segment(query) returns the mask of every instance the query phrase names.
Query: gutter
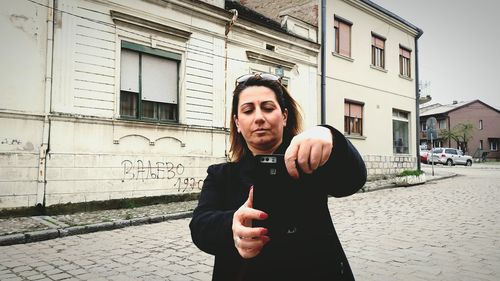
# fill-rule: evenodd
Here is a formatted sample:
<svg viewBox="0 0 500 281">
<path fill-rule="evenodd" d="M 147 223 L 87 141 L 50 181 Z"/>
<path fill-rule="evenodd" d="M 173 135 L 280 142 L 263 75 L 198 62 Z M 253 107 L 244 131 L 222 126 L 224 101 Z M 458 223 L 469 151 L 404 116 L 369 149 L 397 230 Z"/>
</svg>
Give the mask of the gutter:
<svg viewBox="0 0 500 281">
<path fill-rule="evenodd" d="M 416 101 L 415 99 L 416 107 L 416 144 L 417 170 L 421 171 L 420 152 L 420 118 L 419 114 L 420 94 L 419 80 L 418 47 L 418 40 L 423 34 L 423 30 L 417 28 L 417 32 L 418 32 L 417 36 L 415 38 L 415 78 L 416 82 L 415 85 L 415 89 Z"/>
<path fill-rule="evenodd" d="M 326 39 L 326 0 L 321 0 L 321 57 L 321 83 L 320 87 L 321 91 L 321 101 L 320 99 L 321 105 L 321 124 L 326 124 L 326 75 L 325 71 L 326 67 Z"/>
<path fill-rule="evenodd" d="M 50 143 L 50 122 L 49 115 L 50 117 L 52 99 L 53 59 L 54 27 L 54 14 L 56 2 L 58 0 L 52 0 L 48 2 L 47 15 L 47 30 L 46 59 L 45 82 L 45 86 L 44 95 L 45 99 L 44 106 L 42 141 L 39 152 L 39 154 L 37 188 L 36 199 L 36 207 L 42 209 L 45 207 L 45 200 L 47 180 L 46 174 L 47 168 L 47 156 L 50 149 L 49 145 Z"/>
</svg>

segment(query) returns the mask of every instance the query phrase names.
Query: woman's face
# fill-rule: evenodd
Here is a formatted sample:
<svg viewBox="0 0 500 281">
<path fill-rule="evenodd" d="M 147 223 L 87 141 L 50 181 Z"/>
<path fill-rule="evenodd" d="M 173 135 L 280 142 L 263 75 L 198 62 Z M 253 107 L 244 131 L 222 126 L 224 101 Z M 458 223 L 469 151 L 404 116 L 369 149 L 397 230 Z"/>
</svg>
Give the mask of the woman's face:
<svg viewBox="0 0 500 281">
<path fill-rule="evenodd" d="M 281 108 L 277 100 L 274 92 L 269 88 L 262 86 L 249 86 L 240 93 L 239 101 L 237 110 L 238 114 L 234 118 L 238 132 L 241 133 L 246 142 L 248 147 L 253 154 L 269 154 L 275 151 L 282 141 L 283 135 L 283 129 L 286 125 L 287 117 L 287 111 L 282 112 Z"/>
</svg>

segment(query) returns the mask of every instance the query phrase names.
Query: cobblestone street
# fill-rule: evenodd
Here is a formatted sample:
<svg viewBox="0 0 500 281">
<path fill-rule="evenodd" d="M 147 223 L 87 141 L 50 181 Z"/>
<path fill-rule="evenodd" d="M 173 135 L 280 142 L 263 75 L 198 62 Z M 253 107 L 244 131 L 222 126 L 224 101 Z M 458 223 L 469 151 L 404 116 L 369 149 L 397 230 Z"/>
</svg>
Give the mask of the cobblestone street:
<svg viewBox="0 0 500 281">
<path fill-rule="evenodd" d="M 500 280 L 500 164 L 492 167 L 435 167 L 435 169 L 451 169 L 460 176 L 412 187 L 386 189 L 356 194 L 350 197 L 330 200 L 330 207 L 335 224 L 357 280 Z M 211 256 L 201 252 L 192 244 L 188 227 L 189 219 L 179 219 L 160 223 L 135 226 L 32 243 L 0 247 L 0 280 L 210 280 L 213 260 Z M 430 166 L 424 165 L 424 170 L 430 175 Z"/>
<path fill-rule="evenodd" d="M 371 193 L 356 194 L 350 197 L 331 200 L 331 213 L 354 272 L 358 280 L 500 280 L 500 191 L 500 170 L 460 167 L 450 167 L 436 166 L 435 169 L 447 170 L 452 169 L 461 176 L 413 187 L 381 190 Z M 427 174 L 431 174 L 430 165 L 422 165 Z"/>
</svg>

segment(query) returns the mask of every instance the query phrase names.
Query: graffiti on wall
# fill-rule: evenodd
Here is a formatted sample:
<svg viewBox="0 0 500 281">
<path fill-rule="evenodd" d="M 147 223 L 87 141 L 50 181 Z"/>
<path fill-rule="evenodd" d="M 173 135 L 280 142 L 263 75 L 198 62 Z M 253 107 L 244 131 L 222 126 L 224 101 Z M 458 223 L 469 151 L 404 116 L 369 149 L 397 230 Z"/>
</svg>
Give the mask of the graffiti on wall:
<svg viewBox="0 0 500 281">
<path fill-rule="evenodd" d="M 134 161 L 128 160 L 123 160 L 121 163 L 123 170 L 122 182 L 135 180 L 144 182 L 148 180 L 167 180 L 174 183 L 172 187 L 178 192 L 188 192 L 201 190 L 203 183 L 203 179 L 193 177 L 184 175 L 186 168 L 183 164 L 170 162 L 154 161 L 146 160 L 148 161 L 138 160 Z"/>
<path fill-rule="evenodd" d="M 13 145 L 21 145 L 22 143 L 22 141 L 17 139 L 3 138 L 4 139 L 0 139 L 0 144 Z"/>
</svg>

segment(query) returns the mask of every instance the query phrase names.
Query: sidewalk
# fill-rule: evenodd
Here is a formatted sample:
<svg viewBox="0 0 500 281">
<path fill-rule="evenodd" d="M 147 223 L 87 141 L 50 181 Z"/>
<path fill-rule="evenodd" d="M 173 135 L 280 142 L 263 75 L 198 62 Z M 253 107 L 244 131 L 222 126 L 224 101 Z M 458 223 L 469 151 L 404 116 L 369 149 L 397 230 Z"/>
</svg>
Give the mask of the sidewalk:
<svg viewBox="0 0 500 281">
<path fill-rule="evenodd" d="M 46 216 L 35 216 L 0 219 L 0 246 L 33 242 L 46 240 L 55 238 L 120 228 L 129 226 L 160 222 L 173 219 L 185 218 L 191 216 L 192 211 L 197 206 L 197 201 L 186 201 L 162 204 L 126 209 L 107 210 L 60 215 Z M 426 174 L 427 182 L 457 176 L 454 173 L 440 169 L 435 169 L 433 177 L 430 165 L 422 165 L 422 169 Z M 365 191 L 375 191 L 381 189 L 395 187 L 391 179 L 366 182 Z"/>
</svg>

